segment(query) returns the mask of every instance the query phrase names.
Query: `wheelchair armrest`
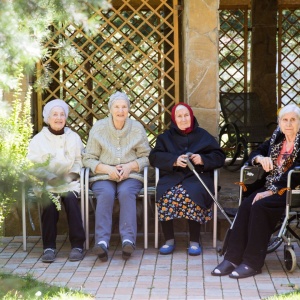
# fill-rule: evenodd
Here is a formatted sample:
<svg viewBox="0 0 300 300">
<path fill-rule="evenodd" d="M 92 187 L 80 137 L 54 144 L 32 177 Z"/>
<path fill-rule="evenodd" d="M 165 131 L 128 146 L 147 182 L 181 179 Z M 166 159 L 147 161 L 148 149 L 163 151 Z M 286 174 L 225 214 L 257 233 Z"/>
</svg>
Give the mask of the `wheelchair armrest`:
<svg viewBox="0 0 300 300">
<path fill-rule="evenodd" d="M 300 166 L 296 166 L 294 169 L 294 171 L 300 171 Z"/>
</svg>

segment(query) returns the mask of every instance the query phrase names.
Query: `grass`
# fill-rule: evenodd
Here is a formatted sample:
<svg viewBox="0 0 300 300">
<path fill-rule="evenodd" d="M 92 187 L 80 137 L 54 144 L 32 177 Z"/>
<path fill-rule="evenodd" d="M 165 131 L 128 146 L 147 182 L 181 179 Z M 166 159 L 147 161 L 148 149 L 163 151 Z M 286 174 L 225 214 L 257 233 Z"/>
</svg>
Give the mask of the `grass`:
<svg viewBox="0 0 300 300">
<path fill-rule="evenodd" d="M 277 295 L 266 298 L 265 300 L 296 300 L 300 299 L 300 290 L 299 289 L 292 292 L 285 294 Z"/>
<path fill-rule="evenodd" d="M 4 273 L 0 273 L 0 299 L 7 300 L 37 300 L 41 299 L 46 300 L 91 300 L 95 298 L 88 294 L 84 293 L 80 291 L 75 291 L 68 288 L 58 287 L 41 282 L 33 278 L 32 275 L 21 276 Z M 296 300 L 300 299 L 300 289 L 298 289 L 286 294 L 275 295 L 264 299 L 266 300 Z"/>
<path fill-rule="evenodd" d="M 9 274 L 4 273 L 0 273 L 0 299 L 7 300 L 15 300 L 19 299 L 30 300 L 36 300 L 41 299 L 50 300 L 57 300 L 61 299 L 72 300 L 90 300 L 95 298 L 87 294 L 80 291 L 74 291 L 70 289 L 62 287 L 58 287 L 54 286 L 35 280 L 32 275 L 20 276 Z"/>
</svg>

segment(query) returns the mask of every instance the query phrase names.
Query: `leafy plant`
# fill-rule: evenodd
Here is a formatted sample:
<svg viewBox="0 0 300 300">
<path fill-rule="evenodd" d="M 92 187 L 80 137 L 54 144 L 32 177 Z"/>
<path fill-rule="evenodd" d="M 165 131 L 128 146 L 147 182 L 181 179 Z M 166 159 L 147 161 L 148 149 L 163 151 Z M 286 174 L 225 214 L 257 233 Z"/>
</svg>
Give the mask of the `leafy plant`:
<svg viewBox="0 0 300 300">
<path fill-rule="evenodd" d="M 30 166 L 26 159 L 28 145 L 32 134 L 31 114 L 31 97 L 32 89 L 30 86 L 28 89 L 24 99 L 22 99 L 22 85 L 23 75 L 18 75 L 18 84 L 13 94 L 13 100 L 11 106 L 6 102 L 2 100 L 0 103 L 2 109 L 0 116 L 0 230 L 2 226 L 5 216 L 9 213 L 11 205 L 18 199 L 20 194 L 22 181 L 27 170 Z"/>
<path fill-rule="evenodd" d="M 94 299 L 92 296 L 87 294 L 80 291 L 76 291 L 66 288 L 53 286 L 37 280 L 30 274 L 23 276 L 11 275 L 13 274 L 0 273 L 0 298 L 5 300 L 30 299 L 48 299 L 55 300 L 61 299 L 65 300 L 70 299 L 71 300 L 80 299 L 89 300 Z"/>
</svg>

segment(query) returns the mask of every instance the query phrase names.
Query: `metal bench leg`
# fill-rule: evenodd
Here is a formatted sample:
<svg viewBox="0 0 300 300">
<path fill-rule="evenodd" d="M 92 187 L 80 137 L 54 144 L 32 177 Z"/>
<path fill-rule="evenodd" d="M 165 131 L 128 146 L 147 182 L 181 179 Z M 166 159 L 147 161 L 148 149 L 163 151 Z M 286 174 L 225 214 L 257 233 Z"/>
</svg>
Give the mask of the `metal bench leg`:
<svg viewBox="0 0 300 300">
<path fill-rule="evenodd" d="M 144 168 L 144 195 L 143 199 L 144 211 L 144 249 L 147 249 L 148 247 L 148 197 L 148 168 Z"/>
<path fill-rule="evenodd" d="M 22 217 L 22 224 L 23 242 L 23 251 L 25 251 L 27 250 L 26 237 L 27 233 L 26 232 L 26 213 L 25 200 L 26 202 L 25 195 L 25 188 L 23 183 L 22 185 Z"/>
<path fill-rule="evenodd" d="M 85 187 L 85 224 L 86 240 L 85 244 L 86 248 L 86 250 L 89 250 L 89 169 L 86 169 L 85 172 L 85 181 L 84 179 Z"/>
<path fill-rule="evenodd" d="M 214 201 L 213 212 L 213 248 L 216 248 L 217 242 L 217 206 L 215 202 Z M 218 169 L 214 170 L 214 195 L 216 200 L 218 201 Z"/>
</svg>

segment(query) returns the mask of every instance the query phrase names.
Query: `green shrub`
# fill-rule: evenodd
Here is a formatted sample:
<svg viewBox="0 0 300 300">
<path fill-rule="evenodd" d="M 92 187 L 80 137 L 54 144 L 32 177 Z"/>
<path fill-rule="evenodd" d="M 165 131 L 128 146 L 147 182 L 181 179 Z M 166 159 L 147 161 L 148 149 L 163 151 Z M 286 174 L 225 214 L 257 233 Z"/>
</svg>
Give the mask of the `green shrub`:
<svg viewBox="0 0 300 300">
<path fill-rule="evenodd" d="M 32 89 L 29 87 L 24 100 L 22 97 L 22 87 L 23 75 L 19 75 L 18 80 L 18 85 L 13 94 L 13 100 L 10 105 L 4 100 L 0 101 L 1 105 L 0 122 L 0 229 L 2 229 L 4 219 L 8 214 L 13 203 L 18 199 L 20 199 L 21 183 L 29 166 L 26 157 L 28 145 L 32 135 L 31 110 L 31 99 Z"/>
</svg>

